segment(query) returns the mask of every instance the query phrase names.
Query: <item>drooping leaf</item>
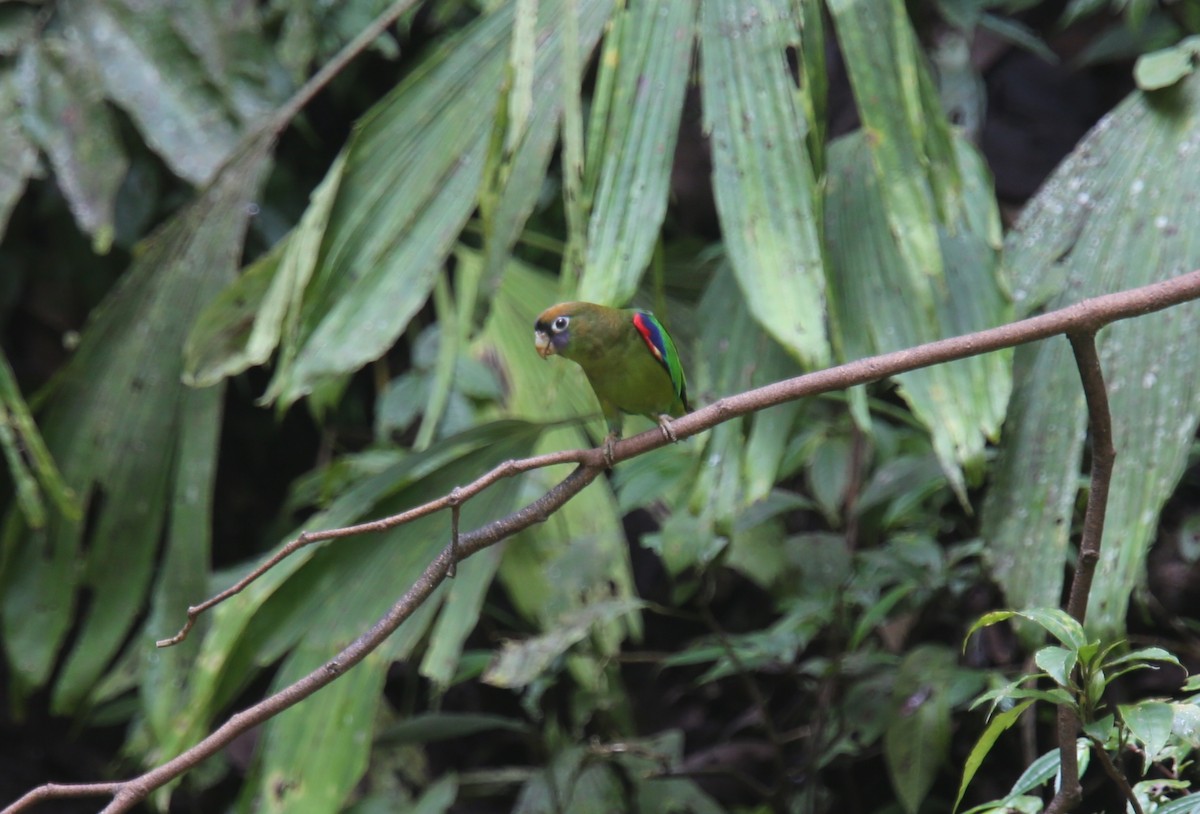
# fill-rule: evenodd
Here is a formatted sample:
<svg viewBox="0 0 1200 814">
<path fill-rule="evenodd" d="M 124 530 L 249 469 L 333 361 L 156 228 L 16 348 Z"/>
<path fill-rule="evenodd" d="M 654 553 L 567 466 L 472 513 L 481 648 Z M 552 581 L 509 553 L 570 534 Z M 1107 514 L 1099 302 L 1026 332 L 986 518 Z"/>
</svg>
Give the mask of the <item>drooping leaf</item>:
<svg viewBox="0 0 1200 814">
<path fill-rule="evenodd" d="M 192 414 L 190 401 L 209 397 L 189 391 L 181 384 L 182 342 L 198 310 L 229 280 L 238 261 L 249 209 L 268 162 L 271 140 L 261 137 L 249 142 L 203 196 L 157 231 L 86 327 L 76 353 L 54 384 L 53 399 L 43 421 L 46 444 L 86 507 L 87 523 L 54 514 L 44 530 L 31 531 L 12 521 L 6 525 L 7 544 L 13 553 L 6 565 L 0 621 L 10 665 L 22 688 L 40 687 L 49 677 L 84 592 L 90 598 L 72 649 L 63 655 L 52 697 L 53 708 L 64 713 L 83 704 L 143 610 L 160 540 L 169 528 L 176 486 L 189 468 L 208 466 L 217 449 L 189 445 L 182 420 L 219 421 L 217 409 Z"/>
<path fill-rule="evenodd" d="M 929 285 L 905 272 L 900 245 L 886 217 L 887 201 L 868 160 L 867 137 L 855 133 L 831 145 L 826 224 L 831 269 L 829 302 L 836 345 L 849 360 L 1000 325 L 1010 318 L 1012 310 L 999 279 L 999 220 L 986 169 L 974 149 L 958 139 L 958 162 L 963 168 L 963 204 L 950 224 L 937 228 L 939 261 L 944 276 L 931 295 L 922 291 Z M 1011 353 L 994 353 L 898 375 L 902 396 L 929 431 L 941 466 L 965 505 L 967 484 L 962 469 L 976 476 L 981 472 L 986 443 L 997 436 L 1009 397 Z M 933 319 L 916 304 L 932 296 Z"/>
<path fill-rule="evenodd" d="M 604 65 L 615 74 L 600 146 L 589 145 L 589 154 L 598 154 L 601 165 L 588 228 L 587 257 L 577 296 L 583 300 L 620 305 L 629 301 L 651 257 L 666 210 L 671 172 L 693 48 L 696 0 L 682 0 L 666 4 L 638 3 L 619 12 L 613 29 L 620 34 L 611 53 L 616 54 L 617 66 Z"/>
<path fill-rule="evenodd" d="M 19 65 L 18 78 L 22 99 L 22 120 L 28 133 L 49 158 L 58 183 L 80 228 L 92 236 L 94 249 L 99 253 L 107 252 L 114 237 L 114 201 L 128 167 L 128 160 L 118 137 L 116 120 L 93 81 L 93 75 L 60 37 L 47 36 L 23 51 Z"/>
<path fill-rule="evenodd" d="M 69 0 L 56 7 L 77 57 L 90 64 L 89 73 L 100 81 L 107 95 L 129 113 L 148 143 L 178 175 L 198 185 L 205 184 L 237 148 L 241 135 L 279 102 L 288 89 L 275 81 L 272 53 L 258 31 L 255 6 L 233 7 L 207 2 L 147 5 L 126 0 Z"/>
<path fill-rule="evenodd" d="M 181 606 L 199 601 L 210 587 L 211 536 L 218 449 L 224 387 L 214 387 L 198 391 L 189 391 L 180 408 L 179 433 L 179 462 L 173 487 L 168 531 L 159 572 L 151 590 L 150 615 L 145 627 L 148 635 L 135 640 L 136 664 L 147 662 L 140 689 L 141 704 L 154 741 L 161 742 L 171 737 L 173 720 L 187 697 L 201 638 L 209 620 L 199 620 L 191 638 L 173 648 L 157 649 L 147 658 L 150 643 L 172 636 L 178 630 Z"/>
<path fill-rule="evenodd" d="M 701 58 L 705 132 L 710 134 L 713 163 L 713 186 L 727 251 L 748 309 L 767 332 L 807 366 L 825 365 L 830 356 L 824 318 L 824 282 L 819 233 L 816 181 L 806 139 L 809 129 L 787 58 L 788 49 L 800 45 L 799 23 L 792 15 L 793 5 L 779 0 L 704 0 L 701 9 Z"/>
<path fill-rule="evenodd" d="M 5 234 L 11 213 L 24 191 L 26 184 L 38 169 L 37 150 L 22 127 L 18 109 L 19 94 L 13 70 L 4 66 L 0 71 L 0 239 Z"/>
<path fill-rule="evenodd" d="M 313 272 L 321 239 L 345 167 L 344 151 L 338 157 L 312 195 L 311 202 L 293 233 L 252 264 L 233 284 L 224 289 L 200 315 L 188 338 L 185 349 L 186 375 L 189 384 L 202 387 L 266 362 L 279 343 L 282 335 L 294 335 L 299 317 L 302 294 Z"/>
<path fill-rule="evenodd" d="M 1200 151 L 1200 78 L 1192 76 L 1179 84 L 1169 105 L 1135 92 L 1091 132 L 1033 200 L 1007 240 L 1005 262 L 1019 311 L 1060 307 L 1086 297 L 1143 285 L 1200 267 L 1200 223 L 1192 196 L 1200 181 L 1200 162 L 1180 159 Z M 1088 628 L 1108 639 L 1122 631 L 1132 587 L 1141 579 L 1147 548 L 1154 538 L 1157 514 L 1179 480 L 1200 418 L 1200 381 L 1192 373 L 1198 361 L 1195 336 L 1200 327 L 1200 306 L 1189 303 L 1161 313 L 1116 323 L 1099 334 L 1100 353 L 1108 389 L 1117 459 L 1112 481 L 1102 550 L 1088 609 Z M 1063 339 L 1053 339 L 1017 349 L 1015 364 L 1021 384 L 1014 398 L 996 481 L 985 504 L 984 527 L 995 574 L 1014 606 L 1056 604 L 1079 477 L 1086 414 L 1077 371 Z"/>
<path fill-rule="evenodd" d="M 383 354 L 425 302 L 463 224 L 475 208 L 486 163 L 512 27 L 512 5 L 505 5 L 486 15 L 440 47 L 411 76 L 361 119 L 346 150 L 345 167 L 327 222 L 320 225 L 318 260 L 305 289 L 294 334 L 285 334 L 281 360 L 265 398 L 287 405 L 324 382 L 335 381 Z M 598 36 L 612 0 L 586 0 L 579 5 L 582 45 L 589 49 Z M 565 16 L 556 2 L 544 3 L 538 29 L 540 48 L 550 51 L 560 48 Z M 539 61 L 538 70 L 547 70 L 554 64 L 548 59 Z"/>
<path fill-rule="evenodd" d="M 993 717 L 971 751 L 964 765 L 962 777 L 954 806 L 956 810 L 968 786 L 996 742 L 1004 731 L 1012 727 L 1020 716 L 1034 701 L 1028 700 Z"/>
<path fill-rule="evenodd" d="M 903 261 L 896 270 L 909 278 L 909 309 L 933 315 L 936 291 L 942 280 L 943 266 L 937 227 L 956 207 L 958 176 L 955 148 L 902 0 L 831 0 L 827 4 L 842 49 L 878 181 L 888 225 L 895 237 L 899 256 Z"/>
</svg>

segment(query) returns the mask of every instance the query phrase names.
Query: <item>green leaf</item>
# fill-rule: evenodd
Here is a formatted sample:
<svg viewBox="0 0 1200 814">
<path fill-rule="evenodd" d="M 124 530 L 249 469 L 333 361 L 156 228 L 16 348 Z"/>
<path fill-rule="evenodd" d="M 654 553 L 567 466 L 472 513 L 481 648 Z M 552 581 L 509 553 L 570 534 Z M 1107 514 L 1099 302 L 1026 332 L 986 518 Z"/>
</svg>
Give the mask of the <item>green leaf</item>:
<svg viewBox="0 0 1200 814">
<path fill-rule="evenodd" d="M 1130 96 L 1085 139 L 1029 205 L 1007 240 L 1005 266 L 1011 271 L 1013 296 L 1023 314 L 1040 307 L 1058 308 L 1086 297 L 1147 284 L 1200 266 L 1200 216 L 1190 197 L 1200 183 L 1200 162 L 1178 160 L 1194 151 L 1200 127 L 1200 77 L 1192 76 L 1178 85 L 1174 104 L 1161 106 L 1138 92 Z M 1114 446 L 1123 452 L 1114 469 L 1102 548 L 1087 614 L 1089 628 L 1105 640 L 1120 636 L 1132 589 L 1143 574 L 1146 551 L 1154 538 L 1158 513 L 1183 472 L 1200 417 L 1200 381 L 1189 373 L 1200 360 L 1194 338 L 1200 327 L 1200 306 L 1191 302 L 1156 315 L 1115 323 L 1100 334 L 1099 342 L 1113 418 Z M 983 535 L 990 540 L 993 572 L 1014 606 L 1057 604 L 1077 488 L 1086 416 L 1078 375 L 1064 339 L 1056 338 L 1018 349 L 1015 362 L 1017 382 L 996 481 L 989 491 L 983 514 Z"/>
<path fill-rule="evenodd" d="M 180 609 L 205 597 L 211 587 L 209 579 L 214 495 L 223 403 L 226 392 L 222 386 L 186 392 L 180 408 L 178 449 L 180 461 L 171 497 L 169 527 L 159 573 L 154 581 L 145 636 L 135 640 L 138 664 L 147 663 L 139 691 L 141 703 L 155 742 L 165 742 L 173 736 L 172 727 L 182 705 L 186 704 L 200 643 L 210 620 L 201 617 L 188 640 L 170 648 L 150 650 L 150 642 L 173 636 L 180 627 Z"/>
<path fill-rule="evenodd" d="M 303 292 L 312 276 L 320 243 L 345 167 L 345 151 L 337 157 L 311 197 L 311 203 L 292 233 L 255 262 L 203 310 L 189 335 L 185 346 L 186 378 L 190 385 L 203 387 L 266 362 L 279 343 L 281 335 L 295 334 Z"/>
<path fill-rule="evenodd" d="M 451 807 L 457 798 L 459 786 L 457 777 L 453 773 L 443 776 L 425 790 L 416 804 L 411 810 L 411 814 L 445 814 Z"/>
<path fill-rule="evenodd" d="M 696 311 L 693 322 L 701 327 L 695 349 L 690 381 L 696 392 L 735 393 L 800 374 L 801 368 L 758 322 L 748 302 L 739 293 L 739 283 L 728 262 L 720 263 Z M 706 460 L 692 493 L 691 507 L 702 507 L 712 523 L 727 527 L 739 513 L 766 496 L 774 486 L 796 418 L 805 407 L 797 402 L 778 406 L 745 419 L 728 422 L 715 429 L 703 454 Z"/>
<path fill-rule="evenodd" d="M 892 693 L 893 704 L 884 738 L 884 754 L 891 782 L 906 812 L 916 814 L 935 780 L 939 766 L 946 758 L 950 742 L 951 706 L 945 690 L 956 667 L 953 651 L 935 646 L 926 646 L 912 651 L 901 664 Z"/>
<path fill-rule="evenodd" d="M 114 202 L 129 165 L 118 135 L 116 120 L 94 83 L 94 75 L 67 42 L 58 37 L 46 37 L 22 51 L 17 74 L 22 97 L 22 120 L 29 135 L 49 157 L 56 179 L 81 230 L 92 236 L 94 250 L 102 254 L 108 251 L 114 237 Z"/>
<path fill-rule="evenodd" d="M 64 517 L 77 522 L 82 515 L 76 495 L 64 481 L 20 391 L 13 372 L 5 356 L 0 352 L 0 445 L 16 488 L 16 498 L 26 524 L 32 529 L 42 529 L 46 522 L 46 509 L 44 497 L 49 497 L 55 509 Z"/>
<path fill-rule="evenodd" d="M 345 151 L 345 168 L 326 223 L 316 225 L 317 262 L 304 291 L 295 330 L 285 333 L 280 363 L 264 398 L 286 406 L 323 384 L 334 382 L 385 353 L 426 301 L 463 225 L 476 206 L 488 154 L 512 28 L 512 5 L 505 5 L 475 21 L 460 35 L 442 44 L 402 83 L 360 121 Z M 549 52 L 561 48 L 565 15 L 548 3 L 537 30 L 540 48 Z M 595 42 L 609 8 L 609 0 L 584 0 L 580 7 L 584 46 Z M 538 59 L 539 71 L 551 68 L 552 62 Z"/>
<path fill-rule="evenodd" d="M 1154 761 L 1166 745 L 1172 733 L 1175 715 L 1171 704 L 1159 701 L 1146 700 L 1133 704 L 1117 705 L 1121 719 L 1128 728 L 1130 733 L 1144 747 L 1143 764 L 1147 767 Z"/>
<path fill-rule="evenodd" d="M 977 697 L 972 704 L 972 708 L 979 706 L 988 701 L 996 702 L 1003 700 L 1019 700 L 1030 699 L 1043 701 L 1052 705 L 1066 705 L 1075 706 L 1075 701 L 1072 694 L 1060 688 L 1049 690 L 1025 689 L 1014 683 L 1009 685 L 986 692 Z M 1030 677 L 1037 678 L 1044 676 L 1040 673 Z"/>
<path fill-rule="evenodd" d="M 31 532 L 10 521 L 5 528 L 11 555 L 5 565 L 0 611 L 4 642 L 18 686 L 28 689 L 45 683 L 60 660 L 51 705 L 60 714 L 82 706 L 143 612 L 166 522 L 174 510 L 174 489 L 189 467 L 208 465 L 217 448 L 189 447 L 182 423 L 197 395 L 186 390 L 180 382 L 183 338 L 198 311 L 230 278 L 238 262 L 248 217 L 246 202 L 253 199 L 267 167 L 271 140 L 260 138 L 248 144 L 202 196 L 150 237 L 114 291 L 92 316 L 74 356 L 56 382 L 43 425 L 47 447 L 61 466 L 64 480 L 76 490 L 87 509 L 88 524 L 54 515 L 44 530 Z M 91 597 L 70 652 L 58 654 L 83 592 Z M 218 421 L 219 413 L 209 410 L 199 420 Z"/>
<path fill-rule="evenodd" d="M 507 641 L 481 679 L 492 686 L 511 688 L 524 687 L 546 672 L 553 663 L 567 652 L 569 648 L 586 638 L 596 624 L 608 622 L 641 609 L 645 603 L 631 598 L 600 600 L 560 619 L 557 625 L 546 633 L 520 642 Z"/>
<path fill-rule="evenodd" d="M 88 64 L 86 72 L 101 83 L 108 97 L 127 111 L 151 148 L 180 176 L 195 184 L 206 184 L 234 153 L 245 130 L 262 119 L 283 96 L 287 88 L 274 81 L 276 68 L 270 48 L 257 29 L 257 9 L 251 5 L 234 11 L 209 3 L 163 4 L 146 5 L 128 0 L 68 0 L 57 7 L 68 40 L 74 44 L 76 56 Z"/>
<path fill-rule="evenodd" d="M 1060 642 L 1065 647 L 1079 652 L 1087 644 L 1087 640 L 1082 627 L 1077 621 L 1066 612 L 1058 608 L 1049 607 L 1047 608 L 1033 608 L 1018 612 L 1018 615 L 1033 622 L 1041 627 Z"/>
<path fill-rule="evenodd" d="M 315 814 L 340 811 L 353 788 L 366 770 L 375 723 L 390 660 L 376 651 L 321 691 L 319 703 L 303 704 L 283 711 L 264 728 L 260 782 L 243 785 L 243 798 L 256 800 L 264 812 L 306 811 Z M 331 655 L 327 645 L 303 642 L 287 660 L 273 682 L 273 690 L 278 690 L 321 666 Z"/>
<path fill-rule="evenodd" d="M 1178 799 L 1170 801 L 1157 807 L 1154 814 L 1197 814 L 1200 810 L 1200 793 L 1194 793 Z"/>
<path fill-rule="evenodd" d="M 943 266 L 937 230 L 938 221 L 947 219 L 956 206 L 958 172 L 948 124 L 938 103 L 902 0 L 829 0 L 828 7 L 846 63 L 881 191 L 888 224 L 897 241 L 898 252 L 903 261 L 899 268 L 916 297 L 907 308 L 926 317 L 934 313 L 934 295 L 942 280 Z"/>
<path fill-rule="evenodd" d="M 1143 662 L 1162 662 L 1182 667 L 1177 657 L 1165 649 L 1157 647 L 1150 647 L 1133 651 L 1104 662 L 1105 669 L 1124 664 Z"/>
<path fill-rule="evenodd" d="M 964 765 L 963 774 L 953 810 L 956 811 L 968 786 L 1001 734 L 1015 724 L 1019 717 L 1034 701 L 1029 700 L 1021 703 L 1011 709 L 994 716 L 972 749 Z"/>
<path fill-rule="evenodd" d="M 1200 707 L 1193 703 L 1177 703 L 1172 705 L 1174 713 L 1173 733 L 1194 748 L 1200 748 Z"/>
<path fill-rule="evenodd" d="M 825 230 L 831 264 L 829 301 L 834 337 L 840 356 L 847 360 L 900 349 L 1001 324 L 1011 319 L 1011 309 L 998 274 L 999 219 L 986 167 L 972 147 L 960 139 L 954 141 L 963 175 L 962 205 L 945 227 L 936 228 L 938 261 L 944 266 L 943 278 L 931 292 L 926 278 L 905 272 L 902 249 L 887 218 L 885 193 L 870 165 L 868 139 L 859 133 L 837 140 L 830 148 Z M 901 374 L 896 378 L 901 394 L 930 433 L 939 462 L 963 504 L 967 501 L 964 467 L 977 479 L 982 473 L 986 443 L 997 437 L 1007 406 L 1011 384 L 1010 353 L 994 353 Z M 925 300 L 933 310 L 932 320 L 926 309 L 912 305 Z"/>
<path fill-rule="evenodd" d="M 1184 39 L 1170 47 L 1139 56 L 1134 66 L 1134 77 L 1139 88 L 1144 91 L 1154 91 L 1173 85 L 1195 70 L 1197 61 L 1200 57 L 1200 36 L 1193 36 Z"/>
<path fill-rule="evenodd" d="M 964 637 L 964 649 L 966 643 L 975 632 L 982 628 L 1008 620 L 1017 615 L 1016 611 L 993 611 L 982 616 L 974 622 L 967 632 Z"/>
<path fill-rule="evenodd" d="M 787 48 L 800 46 L 799 24 L 792 16 L 792 5 L 781 0 L 703 0 L 701 15 L 701 64 L 705 131 L 709 133 L 713 160 L 713 184 L 725 245 L 745 302 L 757 322 L 788 351 L 808 366 L 826 365 L 830 355 L 825 329 L 823 264 L 818 225 L 819 208 L 815 174 L 806 141 L 809 128 L 786 56 Z"/>
<path fill-rule="evenodd" d="M 638 3 L 619 11 L 612 28 L 619 36 L 612 51 L 617 61 L 601 144 L 595 148 L 602 163 L 589 223 L 586 264 L 579 285 L 579 299 L 621 305 L 631 298 L 653 252 L 666 210 L 676 142 L 692 56 L 696 8 L 696 0 L 682 0 L 666 4 Z"/>
<path fill-rule="evenodd" d="M 1003 810 L 1007 813 L 1009 806 L 1023 812 L 1040 812 L 1045 807 L 1041 798 L 1034 798 L 1034 805 L 1031 809 L 1023 804 L 1029 799 L 1025 795 L 1056 777 L 1061 763 L 1061 752 L 1057 747 L 1036 758 L 1019 777 L 1006 797 L 999 801 L 974 807 L 963 814 L 976 814 L 977 812 Z M 1090 752 L 1090 745 L 1086 738 L 1078 738 L 1076 748 L 1081 776 L 1086 769 Z"/>
<path fill-rule="evenodd" d="M 1068 688 L 1071 682 L 1071 673 L 1075 666 L 1078 658 L 1077 651 L 1061 647 L 1051 646 L 1040 649 L 1035 655 L 1035 663 L 1053 680 L 1061 687 Z"/>
<path fill-rule="evenodd" d="M 21 125 L 18 103 L 19 93 L 13 70 L 8 67 L 0 67 L 0 238 L 5 233 L 10 215 L 24 191 L 28 180 L 36 174 L 38 169 L 37 149 Z M 1 14 L 4 7 L 0 7 Z"/>
</svg>

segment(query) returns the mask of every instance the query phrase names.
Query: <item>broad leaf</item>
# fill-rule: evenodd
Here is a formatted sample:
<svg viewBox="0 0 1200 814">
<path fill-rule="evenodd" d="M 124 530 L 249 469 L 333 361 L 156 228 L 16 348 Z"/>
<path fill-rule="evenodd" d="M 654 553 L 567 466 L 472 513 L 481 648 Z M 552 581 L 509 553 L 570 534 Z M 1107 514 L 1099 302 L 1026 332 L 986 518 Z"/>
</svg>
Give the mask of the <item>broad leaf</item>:
<svg viewBox="0 0 1200 814">
<path fill-rule="evenodd" d="M 1179 159 L 1195 152 L 1200 132 L 1200 76 L 1180 82 L 1169 105 L 1135 92 L 1090 133 L 1029 205 L 1005 246 L 1014 299 L 1022 312 L 1064 306 L 1079 299 L 1142 285 L 1200 267 L 1200 217 L 1191 197 L 1200 183 L 1200 162 Z M 1200 359 L 1194 339 L 1200 329 L 1200 305 L 1188 303 L 1157 314 L 1115 323 L 1098 337 L 1111 408 L 1117 460 L 1112 481 L 1101 557 L 1090 597 L 1087 625 L 1105 638 L 1122 631 L 1132 587 L 1142 578 L 1147 548 L 1155 537 L 1157 515 L 1181 476 L 1200 416 L 1200 380 L 1192 374 Z M 984 528 L 996 576 L 1014 606 L 1055 604 L 1059 599 L 1066 547 L 1080 475 L 1080 458 L 1086 415 L 1077 372 L 1064 339 L 1053 339 L 1017 349 L 1018 384 L 996 480 L 985 505 Z"/>
<path fill-rule="evenodd" d="M 579 299 L 618 305 L 630 300 L 650 259 L 666 210 L 676 141 L 693 50 L 696 0 L 680 0 L 669 3 L 636 3 L 616 15 L 613 31 L 620 33 L 613 49 L 617 62 L 601 144 L 594 147 L 602 162 L 589 225 L 586 264 L 579 288 Z"/>
<path fill-rule="evenodd" d="M 956 207 L 958 180 L 957 160 L 948 125 L 935 93 L 902 0 L 830 0 L 827 4 L 841 46 L 868 143 L 890 230 L 895 236 L 900 263 L 895 270 L 906 279 L 909 296 L 904 301 L 909 310 L 931 317 L 935 312 L 935 295 L 942 280 L 943 263 L 937 227 L 939 222 L 948 222 Z"/>
<path fill-rule="evenodd" d="M 261 120 L 286 93 L 286 84 L 279 84 L 272 52 L 258 30 L 257 8 L 205 2 L 146 4 L 125 0 L 68 0 L 58 6 L 67 38 L 75 45 L 75 53 L 101 83 L 107 95 L 128 112 L 148 143 L 178 175 L 195 184 L 205 184 L 234 152 L 245 129 Z"/>
<path fill-rule="evenodd" d="M 1172 706 L 1164 702 L 1148 700 L 1132 704 L 1118 705 L 1120 716 L 1132 735 L 1144 748 L 1143 765 L 1148 768 L 1166 745 L 1171 734 L 1175 716 Z"/>
<path fill-rule="evenodd" d="M 426 300 L 462 227 L 475 208 L 489 151 L 513 23 L 513 6 L 505 5 L 479 19 L 458 36 L 438 47 L 409 78 L 361 119 L 345 151 L 345 166 L 327 221 L 310 226 L 320 234 L 293 233 L 292 240 L 311 238 L 319 248 L 311 279 L 293 282 L 304 287 L 293 329 L 284 334 L 280 364 L 265 397 L 287 405 L 321 385 L 334 382 L 386 352 Z M 537 38 L 545 57 L 536 62 L 540 77 L 556 65 L 548 56 L 560 48 L 565 14 L 552 2 L 542 9 Z M 587 50 L 596 41 L 610 5 L 608 0 L 586 0 L 579 5 L 582 44 Z M 508 217 L 518 217 L 524 206 L 518 206 Z"/>
<path fill-rule="evenodd" d="M 37 150 L 22 127 L 18 109 L 18 91 L 13 69 L 0 67 L 0 239 L 4 235 L 12 211 L 25 189 L 26 183 L 38 170 Z"/>
<path fill-rule="evenodd" d="M 705 132 L 709 133 L 713 159 L 713 185 L 726 248 L 744 300 L 757 322 L 786 349 L 808 366 L 825 365 L 830 355 L 825 328 L 823 271 L 818 219 L 819 209 L 815 175 L 806 140 L 809 128 L 787 57 L 788 49 L 800 45 L 799 21 L 793 17 L 793 5 L 782 0 L 703 0 L 701 11 L 701 58 Z"/>
<path fill-rule="evenodd" d="M 641 609 L 643 602 L 633 599 L 611 599 L 593 603 L 562 618 L 547 633 L 519 642 L 507 642 L 483 676 L 483 681 L 498 687 L 519 688 L 526 686 L 544 673 L 574 645 L 583 640 L 597 624 L 605 623 Z"/>
<path fill-rule="evenodd" d="M 106 253 L 114 237 L 114 201 L 128 167 L 128 160 L 119 138 L 116 119 L 95 85 L 94 76 L 67 42 L 59 37 L 48 36 L 23 51 L 18 72 L 22 101 L 22 120 L 28 133 L 49 158 L 57 181 L 80 228 L 92 236 L 95 251 Z"/>
<path fill-rule="evenodd" d="M 836 346 L 846 360 L 892 351 L 1005 323 L 1012 311 L 1001 285 L 998 260 L 999 220 L 987 171 L 974 149 L 958 139 L 955 144 L 964 175 L 962 204 L 946 227 L 934 227 L 939 243 L 933 248 L 943 269 L 941 281 L 935 286 L 905 270 L 903 249 L 887 216 L 888 199 L 869 162 L 868 137 L 856 134 L 836 141 L 831 147 L 825 230 L 831 264 L 829 301 Z M 901 394 L 930 433 L 939 461 L 963 504 L 967 503 L 965 469 L 977 479 L 982 471 L 985 445 L 998 435 L 1010 391 L 1010 353 L 993 353 L 897 375 Z M 933 319 L 921 304 L 931 304 Z"/>
<path fill-rule="evenodd" d="M 61 658 L 52 702 L 62 713 L 82 705 L 142 614 L 162 535 L 181 529 L 167 525 L 178 497 L 204 502 L 204 492 L 183 496 L 174 490 L 192 467 L 209 467 L 216 452 L 214 431 L 205 447 L 190 445 L 190 434 L 200 426 L 182 427 L 182 421 L 218 422 L 218 409 L 194 411 L 194 400 L 209 401 L 210 395 L 191 392 L 181 384 L 182 343 L 195 314 L 230 278 L 238 261 L 251 201 L 268 164 L 270 140 L 260 137 L 245 148 L 200 199 L 158 230 L 85 329 L 77 352 L 54 384 L 53 399 L 43 421 L 47 446 L 62 468 L 64 480 L 76 490 L 87 509 L 87 522 L 55 515 L 43 530 L 29 531 L 16 522 L 6 523 L 6 543 L 12 552 L 3 575 L 3 638 L 18 685 L 27 689 L 43 685 Z M 72 649 L 60 657 L 58 653 L 84 593 L 90 598 Z"/>
</svg>

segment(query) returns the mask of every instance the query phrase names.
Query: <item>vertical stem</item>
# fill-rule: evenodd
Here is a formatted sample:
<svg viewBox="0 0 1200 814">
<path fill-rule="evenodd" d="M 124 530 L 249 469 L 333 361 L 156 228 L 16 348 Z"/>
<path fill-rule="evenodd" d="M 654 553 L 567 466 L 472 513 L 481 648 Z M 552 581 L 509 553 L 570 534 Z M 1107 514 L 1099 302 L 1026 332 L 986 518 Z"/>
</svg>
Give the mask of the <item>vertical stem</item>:
<svg viewBox="0 0 1200 814">
<path fill-rule="evenodd" d="M 1069 337 L 1080 373 L 1089 415 L 1092 453 L 1090 487 L 1080 544 L 1078 561 L 1071 587 L 1067 610 L 1070 615 L 1082 624 L 1085 620 L 1090 590 L 1099 558 L 1110 484 L 1115 460 L 1111 418 L 1103 374 L 1095 345 L 1095 330 L 1079 333 L 1070 333 Z"/>
<path fill-rule="evenodd" d="M 1111 417 L 1103 374 L 1095 344 L 1095 329 L 1090 327 L 1084 330 L 1068 333 L 1081 379 L 1089 416 L 1092 450 L 1090 485 L 1077 561 L 1066 611 L 1081 624 L 1085 621 L 1090 591 L 1100 553 L 1109 490 L 1115 458 L 1112 436 Z M 1058 712 L 1058 737 L 1061 756 L 1061 781 L 1059 791 L 1046 809 L 1046 814 L 1058 814 L 1072 809 L 1081 801 L 1082 791 L 1079 781 L 1076 742 L 1080 722 L 1070 705 L 1060 705 Z"/>
</svg>

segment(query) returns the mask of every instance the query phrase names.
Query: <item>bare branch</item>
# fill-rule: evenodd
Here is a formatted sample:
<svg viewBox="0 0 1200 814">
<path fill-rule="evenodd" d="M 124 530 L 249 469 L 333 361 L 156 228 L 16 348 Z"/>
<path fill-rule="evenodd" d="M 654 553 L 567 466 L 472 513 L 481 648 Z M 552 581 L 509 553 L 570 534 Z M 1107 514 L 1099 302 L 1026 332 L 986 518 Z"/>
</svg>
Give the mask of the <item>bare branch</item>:
<svg viewBox="0 0 1200 814">
<path fill-rule="evenodd" d="M 1079 372 L 1089 415 L 1092 444 L 1091 479 L 1077 562 L 1066 611 L 1082 625 L 1085 621 L 1089 595 L 1100 553 L 1109 492 L 1115 459 L 1111 418 L 1103 372 L 1095 344 L 1097 326 L 1085 326 L 1082 330 L 1070 332 L 1069 337 Z M 1061 779 L 1059 790 L 1047 810 L 1048 814 L 1070 811 L 1081 801 L 1082 795 L 1076 749 L 1076 740 L 1080 723 L 1070 704 L 1059 705 L 1057 727 L 1060 753 Z M 1130 786 L 1111 762 L 1102 747 L 1096 749 L 1108 773 L 1125 792 Z M 1134 798 L 1135 810 L 1141 811 Z"/>
<path fill-rule="evenodd" d="M 133 779 L 115 783 L 70 785 L 48 784 L 29 792 L 0 813 L 15 814 L 51 798 L 113 794 L 105 814 L 127 811 L 154 790 L 177 778 L 228 744 L 234 737 L 312 695 L 372 652 L 422 604 L 445 578 L 453 563 L 547 518 L 604 471 L 603 448 L 564 452 L 504 463 L 466 487 L 440 499 L 391 517 L 346 528 L 304 534 L 242 582 L 246 583 L 294 550 L 314 542 L 394 527 L 431 512 L 457 505 L 501 478 L 553 464 L 576 462 L 579 466 L 544 495 L 518 511 L 458 537 L 457 546 L 447 545 L 412 586 L 373 626 L 332 659 L 303 678 L 232 717 L 203 740 L 171 760 Z M 1200 270 L 1166 281 L 1088 300 L 1054 312 L 972 334 L 939 341 L 822 370 L 721 399 L 671 423 L 678 438 L 690 437 L 725 421 L 792 400 L 870 382 L 912 370 L 1014 346 L 1060 334 L 1083 332 L 1090 336 L 1103 325 L 1200 298 Z M 614 462 L 626 460 L 669 443 L 658 427 L 617 443 L 613 448 Z M 245 587 L 243 583 L 189 611 L 189 626 L 199 612 Z"/>
</svg>

